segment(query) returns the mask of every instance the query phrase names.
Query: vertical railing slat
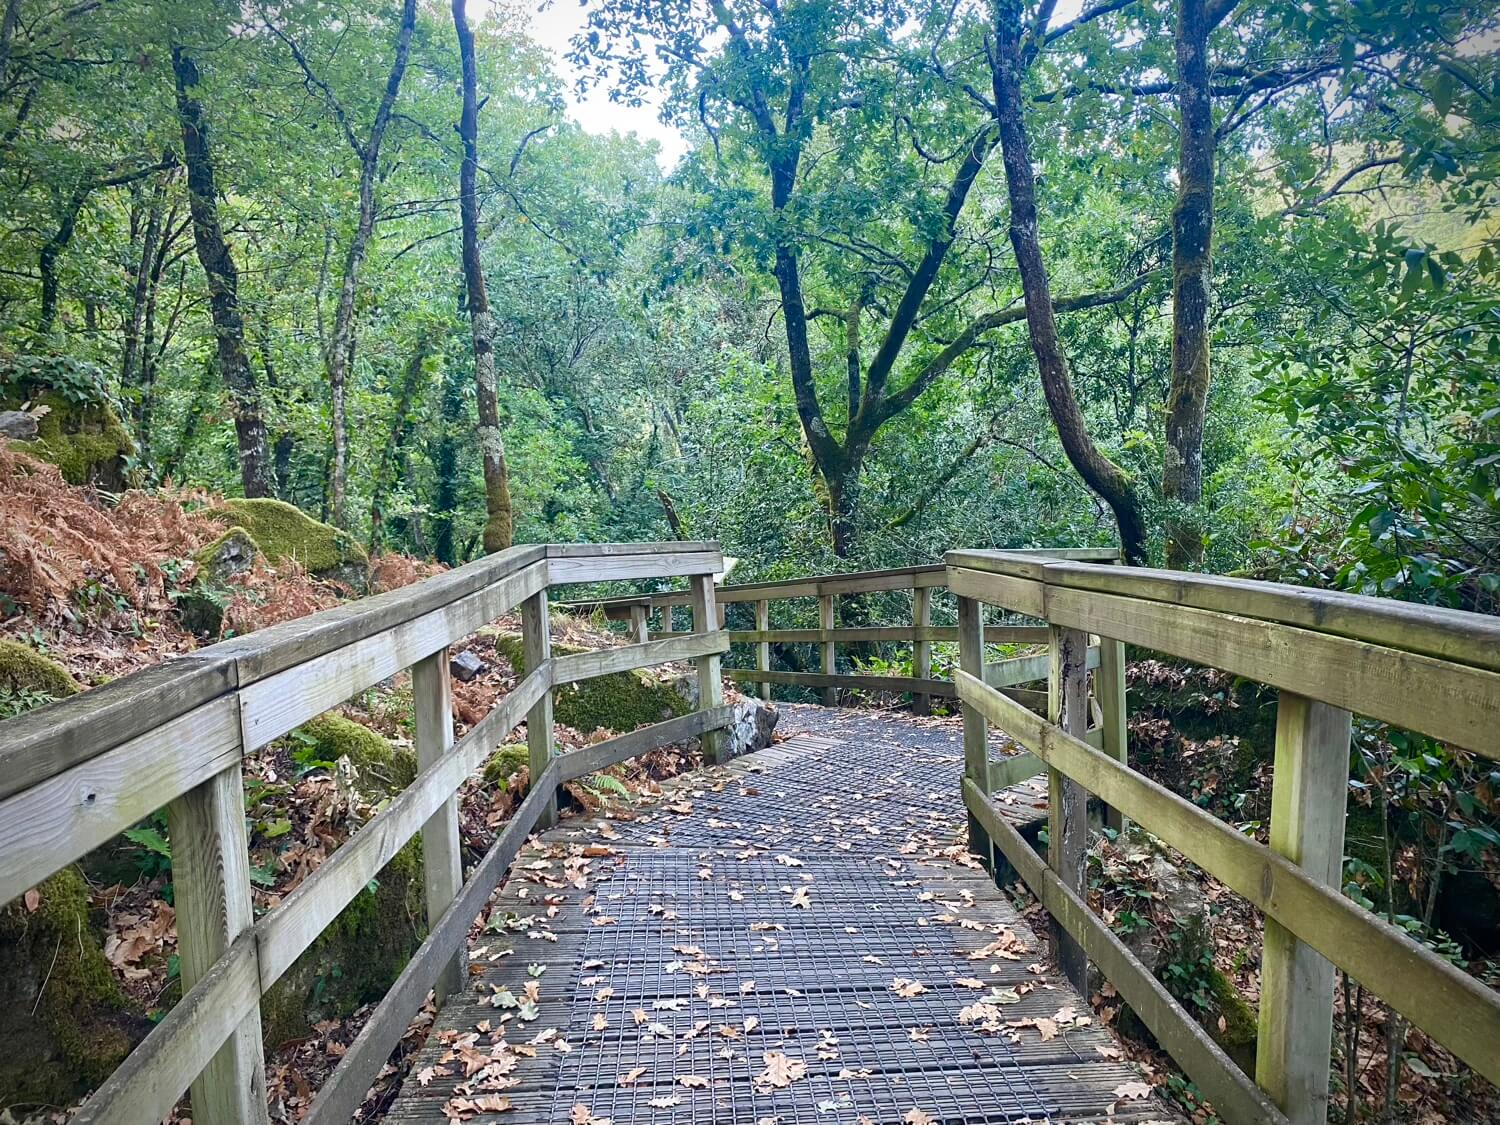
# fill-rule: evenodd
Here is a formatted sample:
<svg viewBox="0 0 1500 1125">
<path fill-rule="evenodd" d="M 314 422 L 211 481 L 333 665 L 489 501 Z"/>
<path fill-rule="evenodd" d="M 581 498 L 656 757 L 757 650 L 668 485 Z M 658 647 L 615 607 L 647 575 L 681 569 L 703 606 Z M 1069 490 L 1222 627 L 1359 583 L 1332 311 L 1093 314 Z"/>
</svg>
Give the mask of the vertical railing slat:
<svg viewBox="0 0 1500 1125">
<path fill-rule="evenodd" d="M 237 763 L 167 805 L 181 980 L 184 991 L 192 988 L 236 938 L 253 923 L 248 846 L 241 765 Z M 255 1007 L 191 1084 L 192 1118 L 199 1125 L 256 1125 L 268 1120 L 260 1014 Z"/>
<path fill-rule="evenodd" d="M 764 632 L 769 630 L 769 600 L 762 599 L 755 602 L 756 630 Z M 762 641 L 757 646 L 757 669 L 763 672 L 770 671 L 770 643 Z M 759 685 L 759 694 L 763 700 L 771 700 L 771 684 L 763 680 Z"/>
<path fill-rule="evenodd" d="M 707 632 L 721 627 L 713 575 L 700 575 L 690 578 L 693 601 L 693 627 L 696 632 Z M 719 654 L 713 654 L 696 659 L 700 709 L 714 708 L 724 703 Z M 716 764 L 722 762 L 726 756 L 727 742 L 724 731 L 720 729 L 707 732 L 702 736 L 703 755 L 707 762 Z"/>
<path fill-rule="evenodd" d="M 1321 1125 L 1327 1118 L 1335 967 L 1270 917 L 1265 918 L 1255 1079 L 1295 1125 Z M 1351 734 L 1350 712 L 1283 691 L 1278 704 L 1269 846 L 1303 868 L 1308 875 L 1329 886 L 1338 886 L 1341 878 Z"/>
<path fill-rule="evenodd" d="M 920 630 L 931 625 L 931 587 L 918 586 L 913 589 L 913 625 Z M 914 641 L 912 675 L 919 679 L 931 679 L 931 645 L 927 640 L 919 639 Z M 930 696 L 920 693 L 913 696 L 913 710 L 920 715 L 930 714 Z"/>
<path fill-rule="evenodd" d="M 1099 664 L 1095 672 L 1097 697 L 1102 713 L 1102 751 L 1122 764 L 1128 764 L 1127 716 L 1128 712 L 1125 676 L 1125 647 L 1123 642 L 1102 636 L 1099 642 Z M 1105 814 L 1105 824 L 1116 831 L 1124 831 L 1124 819 L 1116 809 L 1108 808 Z"/>
<path fill-rule="evenodd" d="M 542 590 L 528 598 L 522 603 L 523 661 L 528 674 L 551 658 L 550 627 L 547 591 Z M 534 784 L 541 776 L 554 754 L 552 688 L 547 691 L 527 714 L 528 773 Z M 538 822 L 540 828 L 551 827 L 557 820 L 556 794 L 551 794 Z"/>
<path fill-rule="evenodd" d="M 1047 849 L 1048 863 L 1070 889 L 1085 895 L 1084 870 L 1087 846 L 1087 795 L 1081 786 L 1056 770 L 1049 770 L 1048 840 Z M 1081 739 L 1087 734 L 1088 707 L 1087 684 L 1088 635 L 1080 630 L 1051 626 L 1048 702 L 1049 721 Z M 1059 960 L 1067 978 L 1086 996 L 1087 959 L 1082 949 L 1061 927 L 1054 924 Z"/>
<path fill-rule="evenodd" d="M 835 628 L 835 604 L 833 595 L 819 595 L 820 629 L 826 634 Z M 827 639 L 821 643 L 821 657 L 822 673 L 832 676 L 836 674 L 836 646 L 834 641 Z M 834 706 L 837 700 L 837 689 L 831 686 L 823 688 L 822 701 L 825 706 Z"/>
<path fill-rule="evenodd" d="M 987 720 L 979 710 L 965 702 L 962 706 L 964 757 L 964 776 L 990 794 Z M 984 647 L 983 630 L 983 604 L 975 599 L 958 597 L 959 662 L 962 670 L 978 678 L 983 678 Z M 993 873 L 995 860 L 989 836 L 971 813 L 968 819 L 969 849 L 983 859 Z"/>
<path fill-rule="evenodd" d="M 449 650 L 446 646 L 412 666 L 412 679 L 416 755 L 419 772 L 440 761 L 454 746 Z M 423 827 L 422 836 L 426 913 L 429 926 L 434 925 L 460 891 L 462 880 L 457 794 L 449 796 Z M 447 996 L 458 992 L 462 985 L 462 961 L 457 952 L 439 976 L 434 988 L 439 1004 Z"/>
</svg>

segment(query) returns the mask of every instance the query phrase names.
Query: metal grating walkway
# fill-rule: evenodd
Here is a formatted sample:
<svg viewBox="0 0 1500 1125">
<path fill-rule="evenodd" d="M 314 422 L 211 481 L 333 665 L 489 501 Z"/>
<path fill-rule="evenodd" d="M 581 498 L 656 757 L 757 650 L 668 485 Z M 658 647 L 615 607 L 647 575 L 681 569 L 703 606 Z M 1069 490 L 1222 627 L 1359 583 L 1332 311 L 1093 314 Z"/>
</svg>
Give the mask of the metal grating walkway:
<svg viewBox="0 0 1500 1125">
<path fill-rule="evenodd" d="M 841 739 L 802 734 L 759 754 L 679 779 L 631 818 L 567 823 L 537 838 L 516 862 L 486 931 L 469 949 L 469 990 L 449 1000 L 386 1122 L 637 1123 L 733 1122 L 748 1125 L 816 1125 L 1162 1119 L 1169 1116 L 1158 1103 L 1117 1093 L 1140 1074 L 1120 1062 L 1113 1039 L 1087 1019 L 1089 1008 L 1050 967 L 1035 936 L 961 846 L 960 753 L 923 737 L 921 750 L 900 746 L 900 721 L 884 719 L 884 730 L 857 723 Z"/>
</svg>

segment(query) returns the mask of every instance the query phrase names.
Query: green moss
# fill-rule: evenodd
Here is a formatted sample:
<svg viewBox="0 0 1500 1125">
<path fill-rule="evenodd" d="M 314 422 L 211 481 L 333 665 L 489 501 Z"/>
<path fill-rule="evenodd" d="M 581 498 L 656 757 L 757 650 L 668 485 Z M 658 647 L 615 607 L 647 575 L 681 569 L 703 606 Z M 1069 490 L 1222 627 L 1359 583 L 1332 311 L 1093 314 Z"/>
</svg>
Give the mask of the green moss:
<svg viewBox="0 0 1500 1125">
<path fill-rule="evenodd" d="M 67 868 L 40 884 L 34 913 L 20 899 L 0 910 L 0 949 L 4 949 L 5 972 L 0 975 L 0 1104 L 41 1103 L 63 1106 L 104 1080 L 149 1029 L 149 1022 L 132 1010 L 113 977 L 90 924 L 87 885 L 75 868 Z"/>
<path fill-rule="evenodd" d="M 363 1004 L 380 1000 L 426 935 L 421 840 L 418 836 L 401 849 L 371 884 L 353 900 L 262 999 L 263 1036 L 268 1047 L 273 1049 L 291 1040 L 303 1038 L 319 1020 L 346 1017 Z"/>
<path fill-rule="evenodd" d="M 77 485 L 91 484 L 116 491 L 125 486 L 126 460 L 135 454 L 135 444 L 113 409 L 107 405 L 74 403 L 57 391 L 46 390 L 29 398 L 32 405 L 46 406 L 49 410 L 39 421 L 37 438 L 33 441 L 12 443 L 12 447 L 56 465 L 69 483 Z M 19 406 L 19 401 L 2 405 L 7 409 Z"/>
<path fill-rule="evenodd" d="M 247 532 L 268 560 L 273 563 L 294 560 L 314 575 L 332 575 L 346 581 L 343 575 L 363 575 L 367 581 L 369 561 L 365 550 L 347 534 L 331 526 L 312 519 L 291 504 L 271 499 L 229 499 L 213 510 L 212 514 Z"/>
<path fill-rule="evenodd" d="M 521 770 L 526 769 L 529 763 L 529 751 L 525 744 L 512 743 L 503 746 L 491 756 L 484 766 L 482 774 L 485 783 L 496 788 L 507 789 L 513 776 Z"/>
<path fill-rule="evenodd" d="M 559 688 L 554 694 L 554 719 L 585 734 L 601 728 L 623 733 L 686 714 L 692 709 L 687 699 L 671 685 L 643 668 L 599 677 Z M 495 636 L 496 651 L 509 662 L 518 677 L 526 675 L 521 636 L 503 632 Z M 566 655 L 589 650 L 574 646 L 553 644 L 553 655 Z"/>
<path fill-rule="evenodd" d="M 232 527 L 217 538 L 193 554 L 192 558 L 202 571 L 215 573 L 225 566 L 226 559 L 245 560 L 245 568 L 262 552 L 258 544 L 251 534 L 241 527 Z M 237 573 L 237 569 L 230 572 Z"/>
<path fill-rule="evenodd" d="M 45 695 L 55 699 L 76 695 L 81 689 L 63 666 L 23 644 L 0 638 L 0 690 L 7 690 L 16 695 L 28 693 Z"/>
<path fill-rule="evenodd" d="M 361 787 L 369 787 L 373 795 L 395 793 L 409 785 L 418 773 L 415 754 L 412 750 L 395 746 L 377 732 L 337 714 L 328 713 L 309 721 L 293 733 L 294 742 L 308 747 L 315 759 L 331 762 L 347 756 L 360 778 Z"/>
<path fill-rule="evenodd" d="M 1258 1018 L 1256 1010 L 1245 999 L 1233 982 L 1217 968 L 1209 968 L 1206 974 L 1209 993 L 1212 998 L 1215 1011 L 1202 1013 L 1200 1019 L 1211 1036 L 1227 1054 L 1249 1073 L 1253 1073 L 1257 1046 Z"/>
</svg>

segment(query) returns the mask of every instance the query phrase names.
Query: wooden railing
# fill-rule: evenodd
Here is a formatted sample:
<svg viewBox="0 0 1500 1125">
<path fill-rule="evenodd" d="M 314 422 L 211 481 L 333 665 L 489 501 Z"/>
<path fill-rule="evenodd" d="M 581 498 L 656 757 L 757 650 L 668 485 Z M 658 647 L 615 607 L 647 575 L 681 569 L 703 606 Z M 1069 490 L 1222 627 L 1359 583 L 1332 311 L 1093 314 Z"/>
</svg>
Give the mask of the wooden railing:
<svg viewBox="0 0 1500 1125">
<path fill-rule="evenodd" d="M 459 951 L 472 924 L 530 831 L 555 819 L 558 785 L 660 745 L 701 734 L 708 758 L 720 758 L 730 709 L 724 706 L 718 663 L 729 642 L 718 628 L 713 577 L 724 565 L 717 543 L 516 547 L 409 587 L 222 643 L 6 722 L 0 729 L 0 903 L 8 901 L 164 806 L 171 840 L 183 997 L 72 1120 L 83 1125 L 155 1125 L 190 1087 L 196 1125 L 266 1121 L 267 1111 L 259 1004 L 261 997 L 409 839 L 422 833 L 429 934 L 321 1089 L 304 1120 L 319 1125 L 347 1122 L 431 989 L 441 997 L 461 983 Z M 241 760 L 322 712 L 409 667 L 413 686 L 419 776 L 273 909 L 256 920 L 252 913 Z M 696 631 L 678 637 L 569 656 L 550 655 L 547 588 L 558 584 L 687 576 Z M 550 697 L 553 687 L 598 675 L 681 660 L 696 663 L 701 707 L 691 714 L 560 756 L 554 754 Z M 518 605 L 522 612 L 526 677 L 458 742 L 454 742 L 447 648 Z M 530 792 L 466 880 L 461 869 L 456 791 L 524 719 L 528 727 Z"/>
<path fill-rule="evenodd" d="M 752 604 L 757 626 L 752 630 L 725 630 L 732 645 L 753 646 L 755 667 L 725 667 L 724 677 L 740 683 L 759 684 L 762 697 L 769 698 L 772 684 L 790 685 L 820 691 L 824 702 L 831 705 L 838 689 L 912 694 L 917 712 L 926 712 L 930 698 L 953 698 L 957 692 L 952 681 L 932 675 L 932 644 L 960 640 L 960 628 L 932 624 L 932 595 L 947 585 L 947 570 L 942 564 L 808 577 L 791 580 L 720 586 L 717 595 L 721 628 L 727 605 Z M 690 595 L 680 591 L 571 603 L 573 610 L 603 612 L 610 620 L 629 621 L 632 633 L 640 639 L 673 632 L 673 607 L 689 605 Z M 838 598 L 893 591 L 912 592 L 911 624 L 847 628 L 836 627 Z M 911 645 L 912 676 L 896 676 L 837 671 L 839 646 L 868 643 Z M 1010 691 L 1014 698 L 1044 702 L 1045 697 L 1016 689 L 1015 685 L 1047 679 L 1047 655 L 990 664 L 985 671 L 987 683 Z M 820 623 L 818 628 L 770 628 L 772 602 L 816 598 Z M 772 644 L 817 644 L 822 668 L 817 672 L 772 669 Z M 986 643 L 1046 644 L 1050 635 L 1045 627 L 990 625 L 985 634 Z M 1115 548 L 1067 548 L 1016 551 L 1023 557 L 1114 562 L 1120 556 Z M 1097 651 L 1091 659 L 1105 662 L 1104 676 L 1123 687 L 1123 661 L 1117 648 Z M 1107 714 L 1122 714 L 1123 695 L 1105 700 Z M 1110 735 L 1109 744 L 1123 754 L 1123 723 L 1118 724 L 1119 740 Z"/>
<path fill-rule="evenodd" d="M 1170 572 L 1051 561 L 1011 553 L 959 551 L 947 554 L 947 587 L 959 597 L 961 665 L 955 677 L 965 716 L 966 776 L 963 787 L 975 850 L 988 857 L 997 849 L 1044 904 L 1057 924 L 1062 962 L 1080 988 L 1092 959 L 1227 1121 L 1322 1122 L 1327 1111 L 1334 966 L 1342 969 L 1488 1080 L 1500 1083 L 1500 995 L 1340 893 L 1340 879 L 1353 711 L 1493 759 L 1500 756 L 1500 619 L 1272 584 Z M 1265 917 L 1255 1081 L 1239 1070 L 1085 903 L 1086 802 L 1090 793 L 1161 839 L 1255 906 Z M 1086 733 L 1089 635 L 1182 658 L 1280 688 L 1268 847 L 1130 769 L 1123 756 L 1100 751 Z M 1047 622 L 1051 660 L 1048 717 L 1043 719 L 985 682 L 981 631 L 985 604 Z M 1049 836 L 1045 861 L 1001 817 L 985 746 L 988 721 L 1028 748 L 1049 774 Z"/>
</svg>

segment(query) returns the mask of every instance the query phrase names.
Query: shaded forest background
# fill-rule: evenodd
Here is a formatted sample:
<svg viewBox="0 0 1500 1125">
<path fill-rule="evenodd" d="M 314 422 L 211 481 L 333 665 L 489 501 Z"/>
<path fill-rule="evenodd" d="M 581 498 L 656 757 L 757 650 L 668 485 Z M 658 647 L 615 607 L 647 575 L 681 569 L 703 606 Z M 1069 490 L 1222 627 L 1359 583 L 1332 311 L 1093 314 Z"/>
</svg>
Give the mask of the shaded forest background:
<svg viewBox="0 0 1500 1125">
<path fill-rule="evenodd" d="M 1495 12 L 1489 3 L 1235 5 L 1111 0 L 1078 10 L 863 2 L 687 7 L 592 0 L 575 55 L 587 82 L 630 100 L 649 82 L 692 148 L 670 175 L 637 139 L 587 134 L 566 119 L 563 80 L 526 34 L 522 7 L 461 15 L 476 27 L 471 176 L 464 182 L 462 67 L 452 10 L 432 4 L 9 3 L 0 53 L 0 378 L 9 407 L 58 389 L 71 405 L 112 403 L 130 437 L 124 483 L 174 483 L 282 497 L 372 546 L 457 562 L 504 540 L 719 538 L 749 578 L 928 561 L 953 546 L 1126 543 L 1138 558 L 1492 610 L 1500 539 L 1495 224 Z M 462 250 L 466 193 L 479 269 L 466 270 Z M 493 356 L 495 399 L 486 422 L 485 362 Z M 513 530 L 496 518 L 501 470 Z"/>
</svg>

